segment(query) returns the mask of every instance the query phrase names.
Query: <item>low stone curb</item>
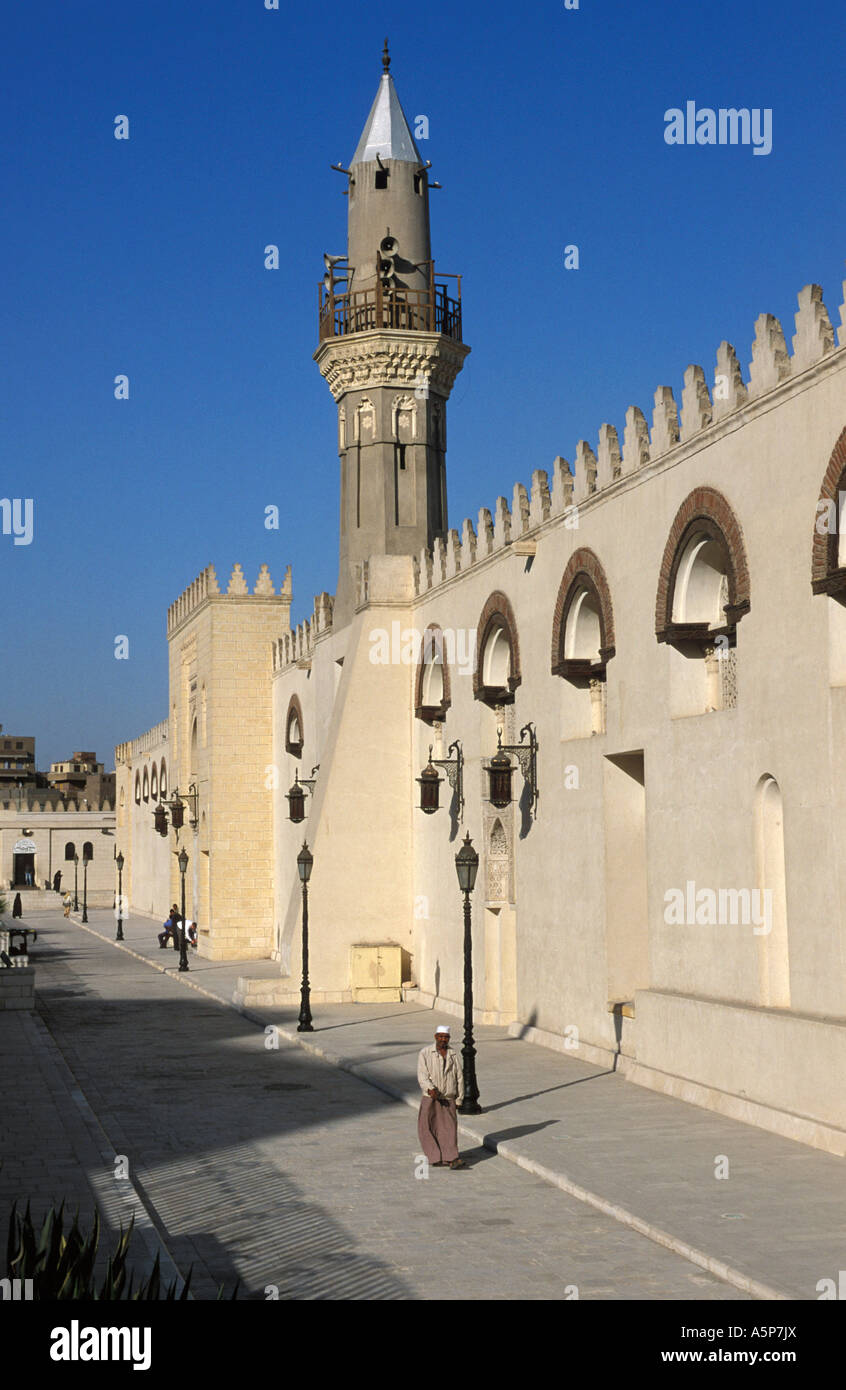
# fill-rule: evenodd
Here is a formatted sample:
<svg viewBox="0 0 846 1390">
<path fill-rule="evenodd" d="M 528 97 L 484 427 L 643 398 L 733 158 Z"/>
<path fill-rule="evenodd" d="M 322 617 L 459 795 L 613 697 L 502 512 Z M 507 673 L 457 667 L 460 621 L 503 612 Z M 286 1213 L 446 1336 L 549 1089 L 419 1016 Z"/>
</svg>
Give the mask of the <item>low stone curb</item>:
<svg viewBox="0 0 846 1390">
<path fill-rule="evenodd" d="M 466 1137 L 658 1244 L 757 1300 L 766 1301 L 794 1301 L 803 1297 L 776 1289 L 701 1251 L 624 1208 L 577 1184 L 565 1174 L 554 1171 L 516 1151 L 510 1144 L 492 1142 L 461 1118 L 458 1131 Z M 368 1075 L 364 1064 L 339 1056 L 309 1040 L 301 1033 L 278 1024 L 271 1024 L 251 1010 L 210 991 L 188 979 L 133 950 L 124 943 L 114 941 L 73 918 L 83 929 L 126 952 L 150 967 L 171 974 L 181 982 L 224 1007 L 232 1008 L 261 1028 L 274 1027 L 281 1036 L 328 1064 L 345 1071 L 415 1110 L 418 1102 L 388 1083 Z"/>
</svg>

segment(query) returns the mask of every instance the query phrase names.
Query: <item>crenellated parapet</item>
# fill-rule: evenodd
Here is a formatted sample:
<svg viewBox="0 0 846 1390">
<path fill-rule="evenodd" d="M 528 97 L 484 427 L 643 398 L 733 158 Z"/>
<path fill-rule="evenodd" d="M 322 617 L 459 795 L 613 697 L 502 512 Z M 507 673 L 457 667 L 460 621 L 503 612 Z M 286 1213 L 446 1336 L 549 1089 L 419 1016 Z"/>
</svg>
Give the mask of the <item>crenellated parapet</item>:
<svg viewBox="0 0 846 1390">
<path fill-rule="evenodd" d="M 127 741 L 115 746 L 115 764 L 131 764 L 134 759 L 145 754 L 167 742 L 169 722 L 165 719 L 142 735 L 133 740 Z"/>
<path fill-rule="evenodd" d="M 791 354 L 780 320 L 766 312 L 758 317 L 746 381 L 734 346 L 724 340 L 717 350 L 713 384 L 710 388 L 703 367 L 690 364 L 684 374 L 680 411 L 670 386 L 658 386 L 654 397 L 651 426 L 638 406 L 627 408 L 622 445 L 614 425 L 601 425 L 596 453 L 586 439 L 578 441 L 573 468 L 561 455 L 553 461 L 551 478 L 543 468 L 533 471 L 530 491 L 521 482 L 515 485 L 511 507 L 503 496 L 498 498 L 493 512 L 480 510 L 477 530 L 469 519 L 414 559 L 415 594 L 419 596 L 512 545 L 555 518 L 563 518 L 594 497 L 631 474 L 674 456 L 674 452 L 816 365 L 839 348 L 846 347 L 846 292 L 840 310 L 840 322 L 836 334 L 818 285 L 806 285 L 799 294 Z"/>
<path fill-rule="evenodd" d="M 277 673 L 291 666 L 303 666 L 311 662 L 315 640 L 332 630 L 334 600 L 332 595 L 324 591 L 315 597 L 311 620 L 305 620 L 287 633 L 282 634 L 273 644 L 273 672 Z"/>
<path fill-rule="evenodd" d="M 177 629 L 192 613 L 209 600 L 252 597 L 262 599 L 274 598 L 281 604 L 290 604 L 292 595 L 291 566 L 287 568 L 282 584 L 277 595 L 267 564 L 261 565 L 254 588 L 250 591 L 240 563 L 236 563 L 233 568 L 225 594 L 221 592 L 214 566 L 208 565 L 168 609 L 167 626 L 168 636 Z"/>
<path fill-rule="evenodd" d="M 94 802 L 80 804 L 76 799 L 64 799 L 58 796 L 46 796 L 42 799 L 34 795 L 21 797 L 20 803 L 16 795 L 13 799 L 0 801 L 0 811 L 10 811 L 32 815 L 49 814 L 64 814 L 68 816 L 90 817 L 96 814 L 112 815 L 114 804 L 107 798 L 101 798 Z"/>
</svg>

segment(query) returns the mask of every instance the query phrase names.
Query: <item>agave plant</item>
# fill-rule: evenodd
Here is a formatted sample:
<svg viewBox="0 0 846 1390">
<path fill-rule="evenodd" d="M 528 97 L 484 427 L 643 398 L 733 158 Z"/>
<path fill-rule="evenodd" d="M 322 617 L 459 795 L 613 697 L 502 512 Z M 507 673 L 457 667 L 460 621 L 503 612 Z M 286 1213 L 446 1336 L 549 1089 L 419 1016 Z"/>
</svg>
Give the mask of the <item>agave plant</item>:
<svg viewBox="0 0 846 1390">
<path fill-rule="evenodd" d="M 100 1235 L 99 1216 L 95 1209 L 91 1230 L 86 1236 L 79 1226 L 78 1211 L 66 1233 L 64 1201 L 57 1211 L 53 1206 L 44 1219 L 40 1232 L 36 1232 L 28 1203 L 22 1217 L 15 1204 L 11 1210 L 7 1242 L 6 1277 L 30 1282 L 34 1298 L 42 1300 L 187 1300 L 189 1293 L 191 1270 L 178 1293 L 176 1279 L 163 1290 L 158 1253 L 151 1273 L 134 1288 L 134 1275 L 126 1262 L 134 1230 L 134 1216 L 127 1230 L 121 1229 L 116 1251 L 108 1258 L 104 1277 L 98 1288 L 95 1267 Z"/>
</svg>

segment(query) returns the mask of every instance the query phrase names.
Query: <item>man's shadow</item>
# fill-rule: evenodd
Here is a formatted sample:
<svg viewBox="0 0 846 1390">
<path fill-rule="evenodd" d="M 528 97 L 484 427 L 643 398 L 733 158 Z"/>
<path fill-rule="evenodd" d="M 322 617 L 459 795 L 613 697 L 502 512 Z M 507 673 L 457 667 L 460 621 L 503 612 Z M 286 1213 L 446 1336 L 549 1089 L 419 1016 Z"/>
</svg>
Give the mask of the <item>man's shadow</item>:
<svg viewBox="0 0 846 1390">
<path fill-rule="evenodd" d="M 521 1138 L 544 1129 L 561 1121 L 554 1119 L 538 1123 L 517 1126 L 487 1135 L 484 1144 L 479 1144 L 468 1150 L 462 1150 L 462 1156 L 467 1164 L 468 1169 L 476 1166 L 480 1163 L 498 1156 L 498 1147 L 500 1143 Z"/>
</svg>

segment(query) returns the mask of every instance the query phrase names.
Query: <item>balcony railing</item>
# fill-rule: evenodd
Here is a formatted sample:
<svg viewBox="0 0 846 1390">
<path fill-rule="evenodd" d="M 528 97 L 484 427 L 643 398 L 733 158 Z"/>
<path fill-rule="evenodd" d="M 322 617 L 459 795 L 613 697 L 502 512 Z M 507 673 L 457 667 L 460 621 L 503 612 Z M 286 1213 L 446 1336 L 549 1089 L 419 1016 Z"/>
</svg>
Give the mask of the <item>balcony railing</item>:
<svg viewBox="0 0 846 1390">
<path fill-rule="evenodd" d="M 407 331 L 440 333 L 458 342 L 462 341 L 460 276 L 458 280 L 458 298 L 449 297 L 445 284 L 433 283 L 428 289 L 386 288 L 379 281 L 373 287 L 341 295 L 328 295 L 321 281 L 319 288 L 319 340 L 379 329 L 397 329 Z"/>
</svg>

